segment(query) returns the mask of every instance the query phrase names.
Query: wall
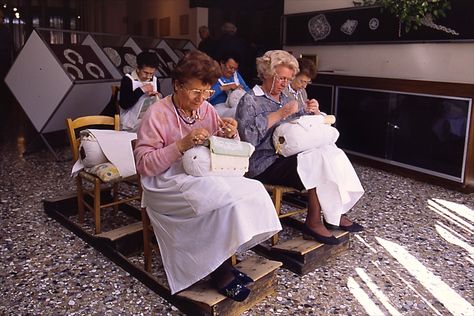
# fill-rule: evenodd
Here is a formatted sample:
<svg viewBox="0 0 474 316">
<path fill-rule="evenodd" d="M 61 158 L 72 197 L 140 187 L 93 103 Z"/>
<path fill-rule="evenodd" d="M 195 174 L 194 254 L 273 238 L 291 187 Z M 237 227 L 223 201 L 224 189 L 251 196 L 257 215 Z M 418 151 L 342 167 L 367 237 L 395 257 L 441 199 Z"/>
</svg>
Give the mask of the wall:
<svg viewBox="0 0 474 316">
<path fill-rule="evenodd" d="M 129 3 L 128 5 L 129 19 L 130 23 L 140 21 L 142 29 L 142 34 L 136 34 L 147 36 L 148 20 L 155 18 L 157 19 L 157 25 L 156 34 L 158 38 L 160 33 L 159 26 L 159 20 L 162 18 L 170 17 L 170 38 L 180 38 L 189 39 L 195 43 L 199 42 L 198 31 L 198 27 L 203 24 L 207 24 L 207 9 L 199 8 L 189 8 L 189 0 L 139 0 Z M 189 15 L 189 34 L 180 34 L 180 15 Z M 133 34 L 133 25 L 129 25 L 129 33 Z M 205 17 L 205 23 L 203 22 Z"/>
<path fill-rule="evenodd" d="M 420 43 L 418 44 L 390 44 L 368 45 L 342 45 L 298 46 L 284 46 L 285 50 L 292 51 L 295 56 L 302 54 L 317 54 L 319 61 L 319 70 L 334 71 L 336 74 L 375 77 L 409 79 L 448 82 L 465 83 L 474 83 L 474 43 Z M 334 9 L 354 6 L 352 0 L 285 0 L 284 9 L 284 14 L 289 14 Z"/>
</svg>

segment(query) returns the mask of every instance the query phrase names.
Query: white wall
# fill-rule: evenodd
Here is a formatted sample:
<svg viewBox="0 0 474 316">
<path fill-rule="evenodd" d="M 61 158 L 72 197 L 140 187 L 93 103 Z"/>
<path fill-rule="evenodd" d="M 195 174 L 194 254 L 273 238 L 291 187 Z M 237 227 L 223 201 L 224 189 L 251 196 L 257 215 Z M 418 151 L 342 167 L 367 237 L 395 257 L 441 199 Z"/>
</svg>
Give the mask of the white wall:
<svg viewBox="0 0 474 316">
<path fill-rule="evenodd" d="M 297 46 L 284 46 L 285 50 L 292 51 L 294 55 L 305 54 L 317 54 L 319 61 L 319 70 L 333 71 L 337 74 L 374 77 L 410 79 L 464 83 L 474 83 L 474 43 L 421 43 L 417 44 L 390 44 L 368 45 L 331 45 Z M 289 14 L 334 9 L 354 6 L 352 1 L 344 0 L 285 0 L 284 14 Z"/>
</svg>

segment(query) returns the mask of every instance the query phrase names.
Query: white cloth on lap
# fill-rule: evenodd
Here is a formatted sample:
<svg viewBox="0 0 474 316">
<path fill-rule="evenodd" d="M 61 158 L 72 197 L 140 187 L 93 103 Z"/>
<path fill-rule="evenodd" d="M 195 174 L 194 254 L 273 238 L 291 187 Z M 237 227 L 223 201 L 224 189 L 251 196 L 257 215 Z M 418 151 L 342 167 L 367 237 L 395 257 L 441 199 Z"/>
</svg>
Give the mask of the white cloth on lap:
<svg viewBox="0 0 474 316">
<path fill-rule="evenodd" d="M 273 134 L 273 143 L 278 153 L 286 157 L 294 155 L 313 148 L 335 143 L 339 137 L 339 133 L 337 129 L 327 124 L 324 124 L 324 116 L 320 115 L 306 115 L 300 117 L 297 119 L 290 122 L 283 123 L 276 128 Z"/>
<path fill-rule="evenodd" d="M 258 181 L 242 177 L 219 177 L 215 176 L 197 177 L 186 175 L 180 159 L 162 174 L 152 177 L 142 177 L 143 195 L 158 244 L 172 294 L 182 290 L 205 277 L 235 253 L 245 251 L 262 242 L 282 229 L 272 202 L 263 185 Z"/>
<path fill-rule="evenodd" d="M 316 188 L 318 197 L 325 220 L 329 223 L 335 225 L 339 225 L 340 217 L 352 208 L 365 192 L 351 163 L 343 151 L 333 144 L 329 144 L 303 152 L 297 155 L 297 171 L 303 184 L 306 189 Z"/>
</svg>

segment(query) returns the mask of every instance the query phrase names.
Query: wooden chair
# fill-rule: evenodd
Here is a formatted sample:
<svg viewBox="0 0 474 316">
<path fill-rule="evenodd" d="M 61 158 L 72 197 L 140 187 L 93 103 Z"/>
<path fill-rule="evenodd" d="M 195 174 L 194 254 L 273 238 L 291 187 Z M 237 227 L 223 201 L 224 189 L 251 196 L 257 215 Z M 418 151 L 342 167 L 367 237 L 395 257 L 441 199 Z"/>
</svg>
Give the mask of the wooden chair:
<svg viewBox="0 0 474 316">
<path fill-rule="evenodd" d="M 282 201 L 284 194 L 301 192 L 295 188 L 284 186 L 278 185 L 264 184 L 267 191 L 271 194 L 272 198 L 277 214 L 280 219 L 283 218 L 303 213 L 307 212 L 307 208 L 297 209 L 288 212 L 282 213 L 281 212 L 282 205 Z M 279 235 L 278 233 L 271 237 L 271 245 L 273 246 L 277 244 L 279 239 Z"/>
<path fill-rule="evenodd" d="M 112 85 L 111 87 L 112 93 L 112 97 L 111 99 L 113 103 L 115 106 L 115 114 L 119 115 L 120 114 L 120 110 L 119 99 L 120 86 L 116 85 Z"/>
<path fill-rule="evenodd" d="M 141 199 L 141 187 L 138 188 L 138 194 L 130 194 L 119 191 L 119 184 L 124 183 L 130 185 L 135 180 L 136 184 L 136 176 L 129 177 L 112 183 L 104 183 L 95 175 L 81 170 L 76 178 L 77 184 L 78 219 L 79 223 L 84 223 L 85 207 L 92 212 L 95 224 L 95 234 L 100 234 L 102 230 L 100 216 L 102 208 L 113 207 L 116 212 L 118 211 L 118 205 Z M 107 127 L 118 131 L 120 126 L 119 115 L 113 117 L 105 116 L 90 116 L 80 117 L 74 120 L 70 118 L 66 120 L 70 144 L 74 162 L 78 160 L 79 154 L 80 139 L 78 136 L 80 130 L 92 127 L 96 128 L 100 126 Z M 113 202 L 101 204 L 101 191 L 112 189 Z M 86 200 L 85 196 L 91 196 L 93 203 L 91 204 Z M 83 184 L 90 183 L 92 188 L 88 188 Z"/>
</svg>

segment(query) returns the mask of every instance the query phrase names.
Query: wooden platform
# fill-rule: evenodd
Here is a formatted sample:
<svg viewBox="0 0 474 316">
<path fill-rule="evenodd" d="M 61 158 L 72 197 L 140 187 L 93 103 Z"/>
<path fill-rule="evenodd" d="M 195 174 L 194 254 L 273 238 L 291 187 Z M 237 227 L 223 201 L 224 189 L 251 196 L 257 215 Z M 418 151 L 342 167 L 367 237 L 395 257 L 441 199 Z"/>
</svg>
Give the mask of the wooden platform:
<svg viewBox="0 0 474 316">
<path fill-rule="evenodd" d="M 227 315 L 232 316 L 241 314 L 267 297 L 275 292 L 276 282 L 276 271 L 283 263 L 274 261 L 257 256 L 252 256 L 237 264 L 236 268 L 250 276 L 255 282 L 247 286 L 251 291 L 250 296 L 243 302 L 236 302 L 220 294 L 210 286 L 208 282 L 203 282 L 195 285 L 188 289 L 177 294 L 177 296 L 191 301 L 196 303 L 204 314 L 209 315 Z"/>
<path fill-rule="evenodd" d="M 342 242 L 337 245 L 327 245 L 311 240 L 305 240 L 302 236 L 286 241 L 282 241 L 273 247 L 262 244 L 254 248 L 255 251 L 273 260 L 281 261 L 284 267 L 300 275 L 303 275 L 314 270 L 316 268 L 325 264 L 330 259 L 346 251 L 350 248 L 350 233 L 342 231 L 333 231 L 333 234 Z M 292 227 L 300 231 L 303 223 L 291 218 L 282 219 L 282 223 Z"/>
<path fill-rule="evenodd" d="M 160 281 L 153 275 L 145 271 L 142 264 L 137 264 L 130 260 L 131 255 L 143 256 L 142 249 L 143 243 L 142 222 L 137 222 L 105 232 L 99 235 L 93 235 L 72 220 L 72 216 L 76 215 L 77 211 L 76 198 L 74 194 L 67 194 L 61 197 L 43 200 L 45 212 L 51 217 L 55 219 L 140 281 L 183 312 L 190 315 L 239 315 L 275 292 L 277 282 L 276 271 L 283 263 L 271 260 L 256 255 L 246 258 L 237 264 L 236 268 L 249 275 L 255 281 L 247 286 L 252 290 L 250 296 L 243 302 L 236 302 L 220 294 L 205 281 L 199 282 L 188 289 L 172 296 L 165 279 Z M 125 210 L 133 215 L 137 213 L 137 210 Z"/>
</svg>

